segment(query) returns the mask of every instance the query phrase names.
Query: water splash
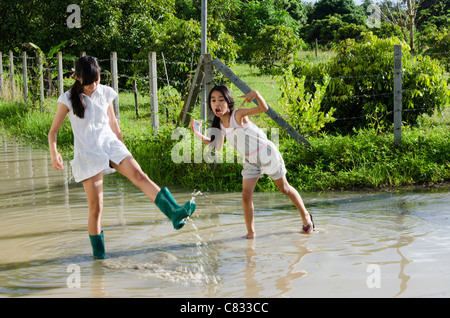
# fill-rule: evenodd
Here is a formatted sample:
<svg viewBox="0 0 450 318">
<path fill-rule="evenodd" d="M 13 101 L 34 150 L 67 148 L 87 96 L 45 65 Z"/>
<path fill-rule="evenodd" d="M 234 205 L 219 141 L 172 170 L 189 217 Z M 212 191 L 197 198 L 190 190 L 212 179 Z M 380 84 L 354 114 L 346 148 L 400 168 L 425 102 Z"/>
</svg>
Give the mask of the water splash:
<svg viewBox="0 0 450 318">
<path fill-rule="evenodd" d="M 191 219 L 190 222 L 195 231 L 191 233 L 197 239 L 196 244 L 196 256 L 195 258 L 196 262 L 194 266 L 196 270 L 195 271 L 205 277 L 205 282 L 209 284 L 220 284 L 220 276 L 214 274 L 214 267 L 210 264 L 215 264 L 215 262 L 209 260 L 215 259 L 216 254 L 213 248 L 200 236 L 199 231 L 194 222 Z"/>
</svg>

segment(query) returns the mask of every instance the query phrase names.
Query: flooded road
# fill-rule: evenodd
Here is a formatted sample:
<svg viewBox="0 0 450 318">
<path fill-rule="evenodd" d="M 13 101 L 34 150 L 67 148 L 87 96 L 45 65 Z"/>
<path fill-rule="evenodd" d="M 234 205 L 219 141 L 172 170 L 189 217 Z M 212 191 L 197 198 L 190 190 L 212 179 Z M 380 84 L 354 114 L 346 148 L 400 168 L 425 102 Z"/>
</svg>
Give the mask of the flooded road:
<svg viewBox="0 0 450 318">
<path fill-rule="evenodd" d="M 279 193 L 255 193 L 255 214 L 256 240 L 246 240 L 242 238 L 246 233 L 242 212 L 240 193 L 201 193 L 193 189 L 190 193 L 170 189 L 177 200 L 182 203 L 195 196 L 197 210 L 182 230 L 174 231 L 170 222 L 142 193 L 127 181 L 113 175 L 105 176 L 103 224 L 107 259 L 94 261 L 87 232 L 87 205 L 83 187 L 72 180 L 67 161 L 63 172 L 52 169 L 48 152 L 0 138 L 0 297 L 267 297 L 450 297 L 450 199 L 448 188 L 423 191 L 302 193 L 303 198 L 316 223 L 316 231 L 309 235 L 300 233 L 301 223 L 298 212 L 288 199 Z"/>
</svg>

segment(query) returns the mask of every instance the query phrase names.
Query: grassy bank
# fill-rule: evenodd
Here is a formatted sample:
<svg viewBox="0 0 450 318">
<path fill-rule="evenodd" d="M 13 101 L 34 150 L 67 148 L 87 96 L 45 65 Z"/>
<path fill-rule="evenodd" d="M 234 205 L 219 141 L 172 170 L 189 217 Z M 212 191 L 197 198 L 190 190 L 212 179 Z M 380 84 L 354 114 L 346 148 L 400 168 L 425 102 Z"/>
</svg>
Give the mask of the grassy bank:
<svg viewBox="0 0 450 318">
<path fill-rule="evenodd" d="M 369 130 L 362 130 L 348 136 L 325 135 L 309 139 L 312 147 L 307 149 L 292 140 L 285 133 L 280 133 L 279 146 L 285 161 L 288 172 L 288 179 L 292 185 L 303 191 L 393 187 L 426 185 L 450 182 L 450 113 L 448 109 L 443 117 L 424 117 L 419 127 L 403 129 L 402 142 L 398 148 L 394 146 L 392 133 L 379 133 Z M 192 163 L 174 163 L 171 156 L 172 150 L 180 141 L 172 139 L 172 132 L 176 127 L 170 123 L 164 123 L 158 135 L 152 132 L 147 113 L 142 109 L 140 118 L 136 118 L 134 109 L 124 107 L 121 111 L 121 127 L 125 142 L 146 173 L 159 184 L 180 187 L 187 189 L 237 191 L 241 190 L 241 170 L 243 166 L 239 163 L 195 163 L 192 155 Z M 20 103 L 0 101 L 0 121 L 1 133 L 6 133 L 47 148 L 47 134 L 53 118 L 53 110 L 41 111 L 31 109 Z M 58 136 L 58 146 L 65 159 L 71 159 L 73 139 L 70 124 L 67 119 Z M 267 176 L 258 183 L 258 191 L 268 191 L 275 190 L 275 185 Z"/>
</svg>

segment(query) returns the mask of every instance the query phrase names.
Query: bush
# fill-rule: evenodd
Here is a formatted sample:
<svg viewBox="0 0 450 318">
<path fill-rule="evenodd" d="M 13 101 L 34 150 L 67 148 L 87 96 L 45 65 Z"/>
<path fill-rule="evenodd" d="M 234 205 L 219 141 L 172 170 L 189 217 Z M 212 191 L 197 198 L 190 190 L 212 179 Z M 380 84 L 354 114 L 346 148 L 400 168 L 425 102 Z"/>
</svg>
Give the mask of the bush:
<svg viewBox="0 0 450 318">
<path fill-rule="evenodd" d="M 282 76 L 282 82 L 280 86 L 282 93 L 282 103 L 285 103 L 285 109 L 287 109 L 290 124 L 298 131 L 302 134 L 307 136 L 316 135 L 326 124 L 334 121 L 333 114 L 335 109 L 331 108 L 327 113 L 321 111 L 321 104 L 330 79 L 326 78 L 325 77 L 323 85 L 315 85 L 315 92 L 313 96 L 311 93 L 305 93 L 305 75 L 301 78 L 295 78 L 291 72 Z"/>
<path fill-rule="evenodd" d="M 423 48 L 423 53 L 428 54 L 433 58 L 439 60 L 444 66 L 449 73 L 450 71 L 450 28 L 444 27 L 438 29 L 435 25 L 431 25 L 423 31 L 421 36 L 419 37 L 421 44 Z"/>
<path fill-rule="evenodd" d="M 297 63 L 294 69 L 294 73 L 296 77 L 306 76 L 306 92 L 315 92 L 314 82 L 322 84 L 326 76 L 331 77 L 324 99 L 321 105 L 322 111 L 326 112 L 335 107 L 334 118 L 343 119 L 353 118 L 359 120 L 337 120 L 334 124 L 326 125 L 328 129 L 349 133 L 355 128 L 361 128 L 370 126 L 382 131 L 390 128 L 393 121 L 393 52 L 395 43 L 402 45 L 403 81 L 403 121 L 407 124 L 415 124 L 421 114 L 431 114 L 437 109 L 441 109 L 448 106 L 450 96 L 444 76 L 444 71 L 440 63 L 427 56 L 411 56 L 408 46 L 396 38 L 380 39 L 369 32 L 364 34 L 360 42 L 350 39 L 341 42 L 337 49 L 337 56 L 328 62 L 316 64 Z"/>
</svg>

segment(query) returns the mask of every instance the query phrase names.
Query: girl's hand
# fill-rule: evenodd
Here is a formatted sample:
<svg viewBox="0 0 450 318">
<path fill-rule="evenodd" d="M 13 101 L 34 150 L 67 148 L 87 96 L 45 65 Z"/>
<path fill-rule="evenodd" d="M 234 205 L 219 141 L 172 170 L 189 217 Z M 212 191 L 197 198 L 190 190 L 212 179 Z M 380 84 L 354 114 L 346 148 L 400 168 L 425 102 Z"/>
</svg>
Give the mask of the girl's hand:
<svg viewBox="0 0 450 318">
<path fill-rule="evenodd" d="M 238 98 L 244 98 L 244 100 L 241 105 L 241 107 L 247 102 L 251 102 L 260 94 L 255 90 L 252 91 L 244 95 L 238 96 Z"/>
<path fill-rule="evenodd" d="M 62 170 L 64 169 L 63 164 L 63 160 L 60 154 L 58 153 L 54 154 L 56 155 L 52 155 L 52 163 L 53 167 L 57 170 Z"/>
<path fill-rule="evenodd" d="M 201 135 L 202 128 L 201 130 L 202 123 L 201 121 L 197 121 L 199 126 L 198 125 L 198 130 L 196 130 L 194 126 L 196 121 L 193 118 L 191 121 L 191 125 L 190 125 L 192 130 L 196 135 L 199 134 Z"/>
</svg>

